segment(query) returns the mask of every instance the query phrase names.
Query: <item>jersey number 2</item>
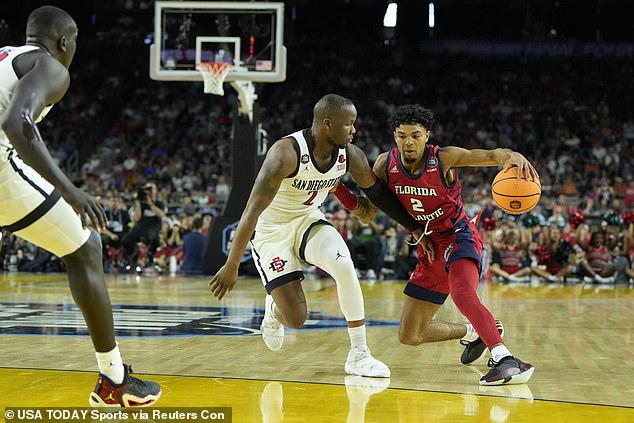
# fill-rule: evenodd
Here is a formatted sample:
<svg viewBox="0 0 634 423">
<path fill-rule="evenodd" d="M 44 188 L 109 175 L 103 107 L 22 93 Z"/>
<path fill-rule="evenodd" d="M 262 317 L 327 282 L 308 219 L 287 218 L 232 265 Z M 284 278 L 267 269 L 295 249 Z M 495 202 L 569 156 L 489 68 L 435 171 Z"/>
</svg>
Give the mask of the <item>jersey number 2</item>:
<svg viewBox="0 0 634 423">
<path fill-rule="evenodd" d="M 318 191 L 312 191 L 311 190 L 309 199 L 302 204 L 309 206 L 313 205 L 313 202 L 318 193 Z"/>
<path fill-rule="evenodd" d="M 425 211 L 423 207 L 422 202 L 419 200 L 414 198 L 410 198 L 411 203 L 412 205 L 412 209 L 417 212 L 423 212 Z"/>
</svg>

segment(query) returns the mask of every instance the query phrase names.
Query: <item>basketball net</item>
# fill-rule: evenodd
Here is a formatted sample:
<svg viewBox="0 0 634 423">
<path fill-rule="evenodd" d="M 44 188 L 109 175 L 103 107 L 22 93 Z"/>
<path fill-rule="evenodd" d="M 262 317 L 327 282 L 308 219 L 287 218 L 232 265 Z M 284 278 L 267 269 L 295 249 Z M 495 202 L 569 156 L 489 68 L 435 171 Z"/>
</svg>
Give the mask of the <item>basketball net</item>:
<svg viewBox="0 0 634 423">
<path fill-rule="evenodd" d="M 204 93 L 224 96 L 223 83 L 228 73 L 233 67 L 230 63 L 210 62 L 202 62 L 197 65 L 196 69 L 202 74 L 204 81 Z"/>
</svg>

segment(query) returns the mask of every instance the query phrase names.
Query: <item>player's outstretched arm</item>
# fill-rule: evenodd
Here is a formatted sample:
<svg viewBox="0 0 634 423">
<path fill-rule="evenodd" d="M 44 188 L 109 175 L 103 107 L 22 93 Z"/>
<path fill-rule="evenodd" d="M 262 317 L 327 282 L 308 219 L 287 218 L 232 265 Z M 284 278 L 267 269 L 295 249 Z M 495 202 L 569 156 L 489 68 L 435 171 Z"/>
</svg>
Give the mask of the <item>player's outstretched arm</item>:
<svg viewBox="0 0 634 423">
<path fill-rule="evenodd" d="M 538 178 L 538 174 L 533 166 L 522 154 L 509 149 L 500 148 L 491 150 L 479 149 L 468 150 L 460 147 L 450 146 L 441 149 L 439 156 L 444 168 L 445 172 L 454 167 L 478 167 L 501 166 L 505 169 L 514 166 L 519 167 L 518 177 L 536 179 Z"/>
<path fill-rule="evenodd" d="M 359 196 L 350 190 L 343 182 L 340 181 L 331 191 L 344 207 L 363 222 L 363 223 L 368 224 L 373 221 L 378 213 L 378 208 L 371 203 L 366 197 Z"/>
<path fill-rule="evenodd" d="M 16 64 L 29 69 L 17 82 L 12 95 L 11 101 L 0 124 L 5 133 L 21 159 L 57 188 L 62 196 L 79 214 L 85 227 L 90 223 L 98 230 L 108 225 L 103 209 L 96 199 L 75 187 L 72 183 L 55 163 L 44 143 L 35 122 L 46 106 L 58 102 L 67 91 L 70 81 L 68 70 L 57 60 L 45 53 L 19 56 Z M 23 63 L 28 60 L 33 63 Z"/>
<path fill-rule="evenodd" d="M 348 154 L 350 162 L 350 172 L 353 178 L 362 189 L 372 203 L 382 210 L 389 216 L 414 234 L 418 241 L 425 241 L 421 244 L 432 262 L 434 258 L 434 250 L 429 238 L 423 240 L 423 231 L 419 224 L 403 206 L 397 197 L 388 188 L 384 180 L 377 177 L 370 167 L 365 154 L 356 146 L 351 143 L 348 147 Z"/>
<path fill-rule="evenodd" d="M 293 173 L 297 166 L 297 154 L 294 148 L 294 142 L 290 139 L 284 139 L 275 143 L 268 152 L 259 172 L 240 220 L 234 236 L 228 257 L 225 263 L 209 282 L 210 289 L 213 295 L 220 300 L 227 292 L 231 291 L 237 280 L 240 260 L 255 229 L 258 218 L 275 197 L 284 178 Z"/>
</svg>

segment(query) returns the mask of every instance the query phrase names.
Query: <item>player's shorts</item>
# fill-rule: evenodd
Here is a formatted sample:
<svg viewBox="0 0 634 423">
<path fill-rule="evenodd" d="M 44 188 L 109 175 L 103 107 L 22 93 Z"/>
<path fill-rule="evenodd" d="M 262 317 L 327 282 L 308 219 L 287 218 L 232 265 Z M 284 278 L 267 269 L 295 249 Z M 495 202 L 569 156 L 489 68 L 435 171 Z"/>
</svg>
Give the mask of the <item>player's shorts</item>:
<svg viewBox="0 0 634 423">
<path fill-rule="evenodd" d="M 273 289 L 293 281 L 302 281 L 304 277 L 301 266 L 306 263 L 305 254 L 306 245 L 311 230 L 320 225 L 331 225 L 325 219 L 324 215 L 318 209 L 309 214 L 293 219 L 282 225 L 258 225 L 251 241 L 252 256 L 266 291 L 270 294 Z"/>
<path fill-rule="evenodd" d="M 7 162 L 0 163 L 0 227 L 60 257 L 73 253 L 87 241 L 90 235 L 90 231 L 82 227 L 80 218 L 71 206 L 62 199 L 60 194 L 53 186 L 19 158 L 15 153 L 11 153 Z"/>
<path fill-rule="evenodd" d="M 413 298 L 437 304 L 443 304 L 449 294 L 448 272 L 450 264 L 458 259 L 467 258 L 474 261 L 480 270 L 482 251 L 482 242 L 475 225 L 466 219 L 462 219 L 451 231 L 440 233 L 433 232 L 431 236 L 435 246 L 436 256 L 434 263 L 430 263 L 420 247 L 417 248 L 418 263 L 404 289 L 404 293 Z"/>
</svg>

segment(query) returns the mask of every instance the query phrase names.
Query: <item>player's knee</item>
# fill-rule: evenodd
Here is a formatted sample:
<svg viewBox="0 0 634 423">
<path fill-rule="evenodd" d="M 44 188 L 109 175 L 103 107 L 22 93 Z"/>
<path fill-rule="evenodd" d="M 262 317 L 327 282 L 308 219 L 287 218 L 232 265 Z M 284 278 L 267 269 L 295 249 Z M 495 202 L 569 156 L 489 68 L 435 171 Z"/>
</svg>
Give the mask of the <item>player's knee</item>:
<svg viewBox="0 0 634 423">
<path fill-rule="evenodd" d="M 324 269 L 338 282 L 342 280 L 347 280 L 352 279 L 356 277 L 356 273 L 353 261 L 350 257 L 341 257 L 337 259 L 329 262 L 327 268 Z"/>
<path fill-rule="evenodd" d="M 421 338 L 418 334 L 411 331 L 401 329 L 399 331 L 399 340 L 401 344 L 414 346 L 419 345 L 423 342 Z"/>
<path fill-rule="evenodd" d="M 87 240 L 78 250 L 62 258 L 67 266 L 85 265 L 88 266 L 101 264 L 102 256 L 102 246 L 100 241 L 96 234 L 92 233 Z"/>
<path fill-rule="evenodd" d="M 284 318 L 286 326 L 290 328 L 301 328 L 304 324 L 308 316 L 307 309 L 299 310 L 294 310 L 289 313 L 285 313 Z"/>
</svg>

